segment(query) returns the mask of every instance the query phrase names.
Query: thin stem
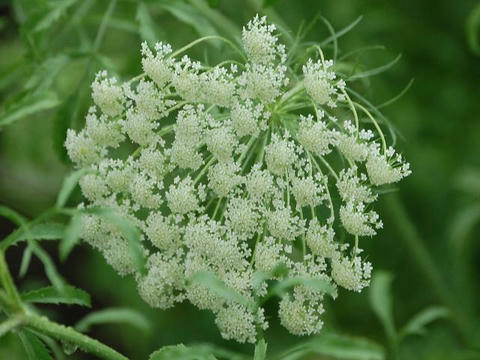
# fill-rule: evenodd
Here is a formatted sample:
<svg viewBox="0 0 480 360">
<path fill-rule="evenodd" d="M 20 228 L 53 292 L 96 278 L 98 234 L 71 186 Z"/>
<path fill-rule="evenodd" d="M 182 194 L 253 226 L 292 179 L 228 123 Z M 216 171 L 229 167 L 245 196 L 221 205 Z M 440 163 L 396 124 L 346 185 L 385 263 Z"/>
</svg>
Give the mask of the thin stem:
<svg viewBox="0 0 480 360">
<path fill-rule="evenodd" d="M 129 359 L 115 350 L 88 336 L 76 331 L 73 328 L 64 326 L 53 322 L 44 317 L 33 314 L 29 314 L 25 316 L 25 324 L 29 327 L 53 338 L 77 345 L 82 350 L 106 360 L 127 360 Z"/>
<path fill-rule="evenodd" d="M 236 52 L 240 54 L 243 59 L 246 60 L 246 59 L 243 53 L 234 43 L 227 39 L 223 37 L 215 35 L 209 35 L 211 36 L 206 36 L 196 40 L 188 44 L 176 51 L 171 54 L 170 54 L 168 58 L 172 58 L 184 52 L 194 46 L 202 42 L 209 40 L 220 40 L 226 43 L 232 47 Z"/>
<path fill-rule="evenodd" d="M 360 108 L 370 119 L 378 132 L 382 142 L 382 145 L 384 153 L 385 153 L 387 149 L 385 136 L 384 135 L 378 123 L 367 109 L 359 103 L 355 102 L 354 104 Z"/>
<path fill-rule="evenodd" d="M 350 98 L 347 92 L 343 89 L 342 88 L 342 92 L 346 98 L 349 106 L 354 116 L 356 128 L 358 134 L 359 128 L 359 120 L 358 115 L 355 108 L 354 104 Z"/>
</svg>

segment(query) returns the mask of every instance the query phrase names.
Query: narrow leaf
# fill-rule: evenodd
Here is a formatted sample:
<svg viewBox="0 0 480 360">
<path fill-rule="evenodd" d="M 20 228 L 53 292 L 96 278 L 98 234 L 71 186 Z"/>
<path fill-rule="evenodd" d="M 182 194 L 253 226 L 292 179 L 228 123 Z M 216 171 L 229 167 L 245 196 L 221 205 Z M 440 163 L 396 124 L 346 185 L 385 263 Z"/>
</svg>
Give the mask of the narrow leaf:
<svg viewBox="0 0 480 360">
<path fill-rule="evenodd" d="M 10 105 L 0 116 L 0 127 L 10 124 L 24 117 L 43 111 L 54 108 L 60 103 L 56 94 L 50 91 L 46 91 L 35 94 L 27 94 L 18 101 Z"/>
<path fill-rule="evenodd" d="M 319 279 L 296 277 L 290 277 L 280 281 L 275 285 L 272 288 L 264 301 L 274 295 L 280 297 L 288 291 L 296 286 L 301 285 L 314 290 L 322 292 L 335 297 L 337 293 L 336 288 L 328 281 L 323 279 Z"/>
<path fill-rule="evenodd" d="M 188 4 L 183 2 L 177 1 L 167 4 L 162 4 L 161 6 L 179 20 L 183 22 L 192 26 L 197 32 L 201 36 L 219 35 L 211 23 L 194 8 Z M 212 44 L 216 44 L 215 42 Z"/>
<path fill-rule="evenodd" d="M 27 292 L 21 294 L 21 298 L 26 302 L 33 303 L 40 303 L 63 304 L 72 304 L 90 307 L 91 303 L 90 295 L 83 290 L 74 287 L 69 285 L 65 285 L 62 293 L 57 290 L 56 288 L 51 286 L 38 289 Z"/>
<path fill-rule="evenodd" d="M 146 4 L 140 1 L 137 8 L 136 19 L 138 23 L 138 29 L 141 39 L 147 41 L 148 44 L 151 45 L 155 44 L 161 37 L 159 36 L 159 32 L 153 19 L 150 14 L 150 12 Z"/>
<path fill-rule="evenodd" d="M 312 340 L 307 341 L 288 350 L 278 357 L 279 360 L 293 360 L 302 359 L 306 356 L 315 354 L 345 360 L 381 360 L 385 359 L 385 353 L 382 347 L 366 339 L 347 336 L 328 332 L 325 332 Z"/>
<path fill-rule="evenodd" d="M 448 312 L 446 308 L 442 307 L 430 307 L 425 309 L 414 316 L 410 319 L 400 332 L 400 336 L 403 337 L 409 335 L 422 335 L 426 333 L 425 326 L 434 321 L 441 318 L 448 316 Z"/>
<path fill-rule="evenodd" d="M 78 322 L 75 326 L 76 329 L 81 332 L 88 332 L 92 325 L 107 324 L 127 324 L 137 328 L 143 331 L 148 331 L 150 328 L 150 322 L 142 313 L 126 308 L 111 308 L 90 313 Z"/>
<path fill-rule="evenodd" d="M 57 223 L 44 223 L 42 224 L 37 224 L 27 228 L 22 228 L 18 229 L 8 236 L 5 240 L 0 243 L 0 248 L 5 249 L 12 245 L 13 245 L 20 241 L 31 240 L 55 240 L 63 238 L 64 229 L 64 225 Z"/>
<path fill-rule="evenodd" d="M 255 305 L 245 297 L 234 290 L 225 285 L 223 281 L 214 274 L 210 272 L 198 272 L 192 277 L 191 281 L 195 283 L 200 284 L 209 289 L 222 298 L 231 300 L 238 303 L 242 304 L 247 307 L 252 307 Z"/>
<path fill-rule="evenodd" d="M 373 310 L 379 319 L 385 329 L 387 336 L 392 340 L 395 336 L 395 328 L 393 316 L 393 304 L 391 290 L 392 275 L 386 272 L 379 271 L 374 274 L 370 288 L 369 296 L 371 305 Z"/>
<path fill-rule="evenodd" d="M 98 215 L 118 228 L 126 238 L 128 243 L 131 255 L 138 271 L 142 274 L 146 274 L 146 269 L 145 264 L 146 260 L 143 248 L 140 242 L 140 238 L 141 234 L 139 230 L 133 222 L 124 216 L 121 216 L 111 209 L 103 208 L 89 208 L 84 210 L 87 213 Z"/>
<path fill-rule="evenodd" d="M 66 176 L 64 180 L 58 195 L 56 203 L 56 208 L 62 208 L 66 203 L 72 192 L 75 188 L 77 184 L 83 176 L 92 171 L 88 169 L 82 169 L 75 171 Z"/>
<path fill-rule="evenodd" d="M 43 343 L 35 334 L 28 330 L 24 330 L 19 333 L 19 336 L 24 347 L 26 353 L 29 360 L 53 360 L 48 350 Z"/>
<path fill-rule="evenodd" d="M 217 360 L 216 357 L 211 354 L 201 351 L 201 349 L 197 348 L 188 347 L 182 344 L 174 345 L 166 346 L 156 351 L 150 355 L 149 360 L 206 360 Z"/>
<path fill-rule="evenodd" d="M 65 229 L 63 240 L 60 243 L 59 248 L 60 260 L 65 261 L 73 248 L 77 244 L 80 239 L 80 235 L 82 226 L 82 219 L 80 214 L 75 214 L 71 219 L 69 225 Z"/>
<path fill-rule="evenodd" d="M 352 75 L 348 80 L 349 81 L 365 78 L 380 74 L 386 71 L 392 67 L 401 59 L 402 55 L 403 54 L 399 54 L 397 57 L 388 63 L 384 65 L 356 74 Z"/>
</svg>

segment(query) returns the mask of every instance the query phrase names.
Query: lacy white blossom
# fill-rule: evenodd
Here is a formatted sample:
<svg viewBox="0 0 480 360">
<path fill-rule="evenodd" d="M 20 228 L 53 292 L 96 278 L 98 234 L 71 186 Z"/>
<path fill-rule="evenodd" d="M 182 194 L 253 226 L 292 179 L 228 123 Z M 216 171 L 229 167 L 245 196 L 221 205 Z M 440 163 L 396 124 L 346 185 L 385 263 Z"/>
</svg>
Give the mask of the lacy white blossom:
<svg viewBox="0 0 480 360">
<path fill-rule="evenodd" d="M 316 281 L 358 292 L 369 284 L 371 265 L 360 257 L 361 237 L 375 235 L 382 223 L 374 208 L 378 186 L 397 182 L 410 173 L 408 165 L 392 148 L 387 147 L 387 140 L 367 108 L 349 98 L 345 83 L 335 72 L 335 63 L 325 59 L 321 49 L 303 64 L 296 55 L 287 61 L 286 49 L 277 36 L 275 27 L 257 15 L 241 32 L 244 55 L 216 66 L 203 64 L 162 42 L 151 49 L 144 42 L 141 47 L 143 74 L 122 84 L 104 71 L 98 73 L 92 85 L 93 105 L 86 115 L 86 127 L 80 131 L 68 130 L 65 145 L 70 158 L 77 168 L 84 169 L 80 184 L 86 203 L 82 205 L 82 238 L 103 254 L 107 261 L 121 276 L 134 275 L 141 298 L 153 307 L 166 309 L 186 299 L 199 308 L 212 311 L 223 338 L 255 343 L 259 330 L 268 327 L 260 300 L 269 294 L 271 282 L 293 278 L 306 280 L 282 292 L 278 314 L 282 325 L 295 335 L 309 335 L 321 332 L 324 291 L 308 284 Z M 98 212 L 98 208 L 107 208 L 138 229 L 139 252 L 132 254 L 132 231 Z M 228 290 L 222 292 L 197 278 L 202 273 L 209 273 Z M 143 271 L 138 265 L 138 256 L 146 259 Z"/>
</svg>

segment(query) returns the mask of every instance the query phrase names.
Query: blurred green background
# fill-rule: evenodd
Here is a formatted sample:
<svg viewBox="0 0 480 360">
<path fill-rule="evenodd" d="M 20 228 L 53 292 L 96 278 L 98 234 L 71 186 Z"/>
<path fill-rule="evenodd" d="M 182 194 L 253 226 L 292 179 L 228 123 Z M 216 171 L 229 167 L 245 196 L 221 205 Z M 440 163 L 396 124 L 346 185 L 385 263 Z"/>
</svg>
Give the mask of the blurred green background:
<svg viewBox="0 0 480 360">
<path fill-rule="evenodd" d="M 101 0 L 25 0 L 0 2 L 0 202 L 31 218 L 53 204 L 64 175 L 71 169 L 62 146 L 66 128 L 80 128 L 90 101 L 90 85 L 96 71 L 105 68 L 125 80 L 140 73 L 140 41 L 165 40 L 177 48 L 200 36 L 215 34 L 237 39 L 243 25 L 259 11 L 293 35 L 303 22 L 310 22 L 318 15 L 325 16 L 337 32 L 362 16 L 361 22 L 339 39 L 340 54 L 358 49 L 353 58 L 364 69 L 377 68 L 402 54 L 401 59 L 385 73 L 369 78 L 362 85 L 371 104 L 381 104 L 397 95 L 414 79 L 413 84 L 400 99 L 382 110 L 398 131 L 397 146 L 411 163 L 413 174 L 400 184 L 398 191 L 383 196 L 379 204 L 385 227 L 376 238 L 364 240 L 366 251 L 376 270 L 391 272 L 394 321 L 399 328 L 415 314 L 429 306 L 446 306 L 450 315 L 429 325 L 425 335 L 407 337 L 400 346 L 400 359 L 480 359 L 480 245 L 480 51 L 478 43 L 479 3 L 475 0 L 448 1 L 444 0 L 361 1 L 357 0 L 268 0 L 264 1 L 216 0 L 105 1 Z M 166 344 L 208 342 L 251 353 L 253 347 L 222 341 L 211 316 L 185 303 L 168 311 L 154 311 L 140 300 L 132 279 L 120 279 L 98 254 L 84 244 L 76 248 L 65 263 L 57 262 L 60 271 L 70 283 L 88 291 L 93 296 L 93 310 L 116 306 L 135 308 L 146 314 L 153 326 L 150 332 L 141 332 L 127 325 L 94 326 L 89 333 L 134 359 L 146 359 L 148 354 Z M 388 348 L 388 339 L 369 302 L 368 290 L 361 294 L 343 291 L 338 300 L 327 304 L 325 327 L 341 333 L 367 338 Z M 266 336 L 271 352 L 280 350 L 301 340 L 289 335 L 275 320 L 276 302 L 268 303 L 267 315 L 272 316 L 272 325 Z M 88 312 L 80 307 L 46 307 L 42 310 L 61 323 L 72 324 Z M 24 359 L 23 350 L 13 334 L 0 338 L 0 359 Z M 42 265 L 34 261 L 24 279 L 16 278 L 21 289 L 29 288 L 46 282 Z M 218 43 L 193 50 L 192 56 L 214 63 L 223 56 Z M 331 34 L 321 20 L 314 23 L 307 40 L 320 42 Z M 6 254 L 13 273 L 17 273 L 23 248 L 21 244 Z M 4 236 L 14 229 L 12 224 L 0 218 L 0 236 Z M 57 259 L 57 244 L 49 243 L 44 246 Z M 88 359 L 86 355 L 77 352 L 69 358 Z M 71 200 L 72 205 L 82 200 L 78 193 Z M 321 359 L 329 357 L 313 356 L 309 359 Z"/>
</svg>

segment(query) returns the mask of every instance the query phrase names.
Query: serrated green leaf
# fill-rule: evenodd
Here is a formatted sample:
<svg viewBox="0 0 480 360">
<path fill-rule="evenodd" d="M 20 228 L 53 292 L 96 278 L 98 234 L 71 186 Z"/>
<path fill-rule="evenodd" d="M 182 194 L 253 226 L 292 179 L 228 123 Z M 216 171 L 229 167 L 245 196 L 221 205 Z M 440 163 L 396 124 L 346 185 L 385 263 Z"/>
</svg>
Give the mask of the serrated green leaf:
<svg viewBox="0 0 480 360">
<path fill-rule="evenodd" d="M 216 294 L 221 297 L 241 304 L 252 309 L 255 305 L 251 301 L 236 291 L 230 288 L 219 278 L 213 273 L 209 272 L 205 272 L 201 271 L 203 272 L 198 272 L 191 278 L 191 282 L 201 285 L 209 289 Z"/>
<path fill-rule="evenodd" d="M 64 234 L 65 229 L 65 225 L 60 223 L 52 222 L 44 223 L 37 224 L 30 226 L 28 232 L 24 232 L 19 236 L 18 240 L 57 240 L 62 238 Z"/>
<path fill-rule="evenodd" d="M 71 173 L 65 177 L 62 185 L 58 194 L 56 204 L 56 208 L 59 209 L 63 207 L 66 203 L 71 194 L 77 185 L 81 178 L 87 174 L 92 172 L 92 170 L 86 169 L 81 169 Z"/>
<path fill-rule="evenodd" d="M 29 360 L 53 360 L 48 350 L 41 340 L 33 333 L 31 331 L 24 329 L 18 334 L 24 347 L 26 353 Z"/>
<path fill-rule="evenodd" d="M 215 356 L 211 354 L 204 352 L 197 348 L 192 347 L 188 347 L 182 344 L 174 345 L 166 346 L 156 351 L 149 356 L 149 360 L 217 360 Z"/>
<path fill-rule="evenodd" d="M 434 321 L 441 318 L 448 316 L 448 310 L 444 307 L 430 307 L 423 310 L 411 318 L 403 328 L 400 332 L 400 337 L 404 337 L 410 335 L 422 335 L 426 333 L 425 326 Z"/>
<path fill-rule="evenodd" d="M 82 227 L 82 219 L 80 214 L 75 214 L 71 219 L 69 225 L 65 229 L 63 240 L 60 242 L 59 249 L 59 253 L 61 261 L 65 261 L 73 248 L 79 241 Z"/>
<path fill-rule="evenodd" d="M 89 294 L 83 290 L 74 287 L 69 285 L 65 285 L 62 293 L 58 291 L 55 287 L 50 286 L 26 292 L 21 294 L 21 297 L 23 301 L 31 303 L 41 303 L 64 304 L 72 304 L 84 306 L 89 307 L 91 306 L 91 299 Z"/>
<path fill-rule="evenodd" d="M 266 358 L 267 348 L 267 344 L 264 339 L 262 339 L 255 345 L 254 356 L 253 360 L 265 360 Z"/>
<path fill-rule="evenodd" d="M 396 337 L 396 333 L 393 316 L 393 303 L 391 289 L 392 275 L 386 272 L 379 271 L 374 274 L 370 288 L 369 295 L 370 303 L 373 310 L 379 319 L 384 328 L 389 338 L 392 339 Z"/>
<path fill-rule="evenodd" d="M 149 321 L 141 312 L 126 308 L 110 308 L 90 313 L 82 319 L 75 325 L 75 329 L 81 332 L 88 332 L 92 325 L 109 324 L 127 324 L 145 332 L 149 330 L 151 326 Z"/>
<path fill-rule="evenodd" d="M 302 359 L 309 355 L 321 355 L 344 360 L 381 360 L 385 359 L 385 352 L 382 347 L 366 339 L 348 336 L 327 332 L 323 332 L 321 335 L 312 340 L 307 341 L 288 350 L 279 356 L 274 358 L 281 360 L 293 360 Z"/>
<path fill-rule="evenodd" d="M 56 94 L 50 91 L 45 91 L 34 94 L 27 94 L 19 100 L 10 105 L 0 116 L 0 127 L 5 126 L 25 117 L 36 113 L 54 108 L 60 103 Z"/>
<path fill-rule="evenodd" d="M 36 224 L 28 227 L 28 230 L 24 228 L 17 229 L 14 233 L 10 234 L 5 240 L 0 243 L 0 248 L 4 249 L 20 241 L 31 240 L 57 240 L 62 238 L 64 234 L 65 225 L 58 223 L 51 222 L 47 223 Z"/>
</svg>

